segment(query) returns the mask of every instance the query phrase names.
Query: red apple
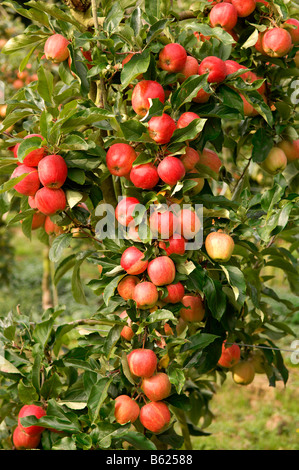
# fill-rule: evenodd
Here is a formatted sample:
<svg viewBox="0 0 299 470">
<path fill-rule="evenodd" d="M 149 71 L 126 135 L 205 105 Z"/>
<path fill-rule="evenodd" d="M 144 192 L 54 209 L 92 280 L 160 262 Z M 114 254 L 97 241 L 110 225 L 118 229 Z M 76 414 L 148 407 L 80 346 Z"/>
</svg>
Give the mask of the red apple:
<svg viewBox="0 0 299 470">
<path fill-rule="evenodd" d="M 242 94 L 240 94 L 240 96 L 243 102 L 243 108 L 244 116 L 255 116 L 259 114 L 257 110 L 248 102 Z"/>
<path fill-rule="evenodd" d="M 133 295 L 135 287 L 140 281 L 140 279 L 136 276 L 128 275 L 121 279 L 117 287 L 118 294 L 125 300 L 133 299 Z"/>
<path fill-rule="evenodd" d="M 157 365 L 157 357 L 155 353 L 151 349 L 147 349 L 139 348 L 140 349 L 135 349 L 130 352 L 127 357 L 129 368 L 132 374 L 137 377 L 151 377 L 155 373 Z"/>
<path fill-rule="evenodd" d="M 55 189 L 43 187 L 37 191 L 35 196 L 35 200 L 38 210 L 44 214 L 49 216 L 54 214 L 59 211 L 63 211 L 66 207 L 66 199 L 65 192 L 61 188 Z"/>
<path fill-rule="evenodd" d="M 156 168 L 153 163 L 148 163 L 134 166 L 130 172 L 130 179 L 134 186 L 143 189 L 151 189 L 155 187 L 159 181 L 159 176 Z"/>
<path fill-rule="evenodd" d="M 169 142 L 176 128 L 176 124 L 174 120 L 167 114 L 165 113 L 160 116 L 155 116 L 150 119 L 148 123 L 148 131 L 151 138 L 158 144 L 165 144 Z"/>
<path fill-rule="evenodd" d="M 205 246 L 208 256 L 212 259 L 217 262 L 227 262 L 231 257 L 233 253 L 234 249 L 234 240 L 230 235 L 225 233 L 221 231 L 215 232 L 210 232 L 207 236 L 205 240 Z"/>
<path fill-rule="evenodd" d="M 182 209 L 179 214 L 178 216 L 180 223 L 180 234 L 186 239 L 191 239 L 195 237 L 195 236 L 199 231 L 201 227 L 200 219 L 199 218 L 195 212 L 190 209 Z"/>
<path fill-rule="evenodd" d="M 44 416 L 46 415 L 46 411 L 40 406 L 35 405 L 31 404 L 33 405 L 24 405 L 20 410 L 18 416 L 18 426 L 25 432 L 30 436 L 35 436 L 42 433 L 43 432 L 45 428 L 41 426 L 36 425 L 28 426 L 26 427 L 21 424 L 21 418 L 27 417 L 30 416 L 34 416 L 39 419 Z"/>
<path fill-rule="evenodd" d="M 202 165 L 204 165 L 208 167 L 213 171 L 217 173 L 219 172 L 220 168 L 222 165 L 222 163 L 216 152 L 213 151 L 207 148 L 204 148 L 202 152 L 200 153 L 199 162 Z"/>
<path fill-rule="evenodd" d="M 250 15 L 255 9 L 256 7 L 256 0 L 231 0 L 231 4 L 235 7 L 237 11 L 238 17 L 246 17 Z"/>
<path fill-rule="evenodd" d="M 189 147 L 186 147 L 185 154 L 183 154 L 180 158 L 183 164 L 186 171 L 189 171 L 193 169 L 196 165 L 196 164 L 200 162 L 200 158 L 199 154 L 196 150 L 191 147 L 187 146 Z"/>
<path fill-rule="evenodd" d="M 29 167 L 26 165 L 22 164 L 17 166 L 13 172 L 10 178 L 16 178 L 28 172 L 28 175 L 24 177 L 21 181 L 14 186 L 14 189 L 19 193 L 23 195 L 30 196 L 34 196 L 38 190 L 40 186 L 40 182 L 37 169 L 34 167 Z"/>
<path fill-rule="evenodd" d="M 166 286 L 167 291 L 168 293 L 166 297 L 162 298 L 162 302 L 168 303 L 175 304 L 179 302 L 183 299 L 185 293 L 185 289 L 181 282 L 179 282 L 175 284 L 170 284 Z"/>
<path fill-rule="evenodd" d="M 232 367 L 240 361 L 241 353 L 240 347 L 236 344 L 234 344 L 230 346 L 226 346 L 226 341 L 224 341 L 222 345 L 222 350 L 221 355 L 217 363 L 223 367 L 230 368 Z"/>
<path fill-rule="evenodd" d="M 137 419 L 139 415 L 140 410 L 138 405 L 132 398 L 127 395 L 119 395 L 115 400 L 115 409 L 114 414 L 116 421 L 120 424 L 125 424 L 129 422 L 134 423 Z"/>
<path fill-rule="evenodd" d="M 284 26 L 287 27 L 286 25 L 292 25 L 296 27 L 294 28 L 287 28 L 288 31 L 291 36 L 292 41 L 294 45 L 295 45 L 299 44 L 299 20 L 294 18 L 290 18 L 285 21 Z"/>
<path fill-rule="evenodd" d="M 192 101 L 198 103 L 204 103 L 208 102 L 211 95 L 211 94 L 206 92 L 205 90 L 201 89 L 200 89 L 197 94 L 196 97 L 193 98 Z"/>
<path fill-rule="evenodd" d="M 226 30 L 230 30 L 234 28 L 237 24 L 238 16 L 237 10 L 233 4 L 226 2 L 222 2 L 224 3 L 219 3 L 214 6 L 210 12 L 210 23 L 212 28 L 219 26 Z"/>
<path fill-rule="evenodd" d="M 147 113 L 150 107 L 150 103 L 149 99 L 153 99 L 158 98 L 163 104 L 165 101 L 165 93 L 163 88 L 158 82 L 151 80 L 143 80 L 138 82 L 134 88 L 132 94 L 131 100 L 133 109 L 137 114 L 144 117 Z"/>
<path fill-rule="evenodd" d="M 184 306 L 180 309 L 180 317 L 186 322 L 201 322 L 204 318 L 205 314 L 205 310 L 204 303 L 201 297 L 197 295 L 193 295 L 189 294 L 190 295 L 186 295 L 182 298 L 182 302 Z"/>
<path fill-rule="evenodd" d="M 43 226 L 45 222 L 46 216 L 38 211 L 34 214 L 33 213 L 32 226 L 32 230 L 38 229 L 39 228 Z"/>
<path fill-rule="evenodd" d="M 179 181 L 184 178 L 185 174 L 185 168 L 183 164 L 179 158 L 172 156 L 168 156 L 163 159 L 159 164 L 157 168 L 158 174 L 162 181 L 167 184 L 173 186 Z"/>
<path fill-rule="evenodd" d="M 184 47 L 177 43 L 170 43 L 165 46 L 159 53 L 159 67 L 163 70 L 168 72 L 177 73 L 181 71 L 184 67 L 187 59 L 187 53 Z"/>
<path fill-rule="evenodd" d="M 157 287 L 151 282 L 145 281 L 137 284 L 135 287 L 133 294 L 133 299 L 136 303 L 138 309 L 149 309 L 155 306 L 157 302 L 159 297 Z"/>
<path fill-rule="evenodd" d="M 195 57 L 189 56 L 188 55 L 184 66 L 180 72 L 180 74 L 183 76 L 179 77 L 179 82 L 182 83 L 189 77 L 193 75 L 197 75 L 198 73 L 198 61 Z"/>
<path fill-rule="evenodd" d="M 225 62 L 221 59 L 215 56 L 208 56 L 203 59 L 199 66 L 199 75 L 202 75 L 208 73 L 207 81 L 210 83 L 219 83 L 223 81 L 227 76 L 227 72 Z"/>
<path fill-rule="evenodd" d="M 283 150 L 286 156 L 288 163 L 299 159 L 299 139 L 292 141 L 284 140 L 279 143 L 278 142 L 278 147 L 282 150 Z"/>
<path fill-rule="evenodd" d="M 174 280 L 176 272 L 175 265 L 171 258 L 162 255 L 150 261 L 148 265 L 147 270 L 150 280 L 157 286 L 161 286 L 171 284 Z"/>
<path fill-rule="evenodd" d="M 170 395 L 171 391 L 171 384 L 169 378 L 167 374 L 163 372 L 159 372 L 152 376 L 153 377 L 145 378 L 142 381 L 141 388 L 148 399 L 154 402 L 160 401 L 166 398 Z"/>
<path fill-rule="evenodd" d="M 29 206 L 33 209 L 36 209 L 37 207 L 36 205 L 34 196 L 28 196 L 28 202 Z"/>
<path fill-rule="evenodd" d="M 38 434 L 34 436 L 31 436 L 24 432 L 21 428 L 22 427 L 17 426 L 14 431 L 13 434 L 13 443 L 16 449 L 19 450 L 36 449 L 38 446 L 40 442 L 41 438 L 41 434 Z"/>
<path fill-rule="evenodd" d="M 41 160 L 38 165 L 38 172 L 39 178 L 43 186 L 51 188 L 60 188 L 64 183 L 67 177 L 68 169 L 67 165 L 63 157 L 59 155 L 48 155 Z"/>
<path fill-rule="evenodd" d="M 40 149 L 33 150 L 27 154 L 22 163 L 26 165 L 32 167 L 36 167 L 39 165 L 38 164 L 45 155 L 45 148 L 38 148 Z M 26 136 L 25 135 L 24 140 L 34 137 L 40 137 L 43 141 L 44 139 L 41 135 L 37 134 L 30 134 Z M 17 152 L 20 145 L 20 143 L 18 143 L 14 146 L 13 151 L 15 158 L 18 158 Z M 18 160 L 18 165 L 22 164 Z"/>
<path fill-rule="evenodd" d="M 268 173 L 272 175 L 275 175 L 282 172 L 286 167 L 288 162 L 286 156 L 284 152 L 281 148 L 277 147 L 273 147 L 268 154 L 265 160 L 262 162 L 261 167 Z"/>
<path fill-rule="evenodd" d="M 49 216 L 46 216 L 45 222 L 44 224 L 44 228 L 47 234 L 52 236 L 54 235 L 56 236 L 61 234 L 65 232 L 64 231 L 63 227 L 58 225 L 53 222 Z"/>
<path fill-rule="evenodd" d="M 156 238 L 159 234 L 163 239 L 171 237 L 177 228 L 178 224 L 178 220 L 174 213 L 170 210 L 161 211 L 157 210 L 152 212 L 149 218 L 150 228 L 152 233 Z"/>
<path fill-rule="evenodd" d="M 115 216 L 119 223 L 124 226 L 130 226 L 128 225 L 134 222 L 133 214 L 136 207 L 140 203 L 138 199 L 134 197 L 123 197 L 121 201 L 118 204 L 115 211 Z"/>
<path fill-rule="evenodd" d="M 124 311 L 120 314 L 120 318 L 125 319 L 123 318 L 127 318 L 127 324 L 129 325 L 126 325 L 122 328 L 121 333 L 120 335 L 126 340 L 130 342 L 132 339 L 134 335 L 134 332 L 132 328 L 131 327 L 131 320 L 128 316 L 127 312 L 125 311 Z"/>
<path fill-rule="evenodd" d="M 199 119 L 200 117 L 199 115 L 193 112 L 184 112 L 180 117 L 177 122 L 177 129 L 186 127 L 195 119 Z"/>
<path fill-rule="evenodd" d="M 178 234 L 174 234 L 174 235 L 164 242 L 165 241 L 160 241 L 159 243 L 159 247 L 164 250 L 165 250 L 168 256 L 172 254 L 177 254 L 182 255 L 185 253 L 186 247 L 186 242 L 184 238 Z"/>
<path fill-rule="evenodd" d="M 47 59 L 52 61 L 55 63 L 59 63 L 65 61 L 69 56 L 69 48 L 68 50 L 69 41 L 65 37 L 60 34 L 54 34 L 48 38 L 45 44 L 44 48 L 44 52 Z"/>
<path fill-rule="evenodd" d="M 136 275 L 140 274 L 146 270 L 148 265 L 148 260 L 144 260 L 144 253 L 137 248 L 133 246 L 126 249 L 123 253 L 121 257 L 121 261 L 120 263 L 123 268 L 127 273 L 132 275 Z"/>
<path fill-rule="evenodd" d="M 143 406 L 140 411 L 140 421 L 143 426 L 150 431 L 154 433 L 159 433 L 164 430 L 169 423 L 171 419 L 171 415 L 167 405 L 161 401 L 156 402 L 151 402 Z"/>
<path fill-rule="evenodd" d="M 288 54 L 292 47 L 293 47 L 292 40 L 290 33 L 285 29 L 277 27 L 267 30 L 262 39 L 262 47 L 266 54 L 271 57 L 282 57 Z"/>
<path fill-rule="evenodd" d="M 188 195 L 193 196 L 194 196 L 200 193 L 202 190 L 204 186 L 205 182 L 204 178 L 199 176 L 199 177 L 193 176 L 196 174 L 200 174 L 200 172 L 196 169 L 194 167 L 194 169 L 190 171 L 187 175 L 187 177 L 189 176 L 188 180 L 189 179 L 197 183 L 196 186 L 194 186 L 188 190 Z"/>
<path fill-rule="evenodd" d="M 128 175 L 132 168 L 133 163 L 137 157 L 137 155 L 133 147 L 128 144 L 122 143 L 114 143 L 109 149 L 106 155 L 106 161 L 107 167 L 111 174 L 118 176 L 124 176 Z"/>
<path fill-rule="evenodd" d="M 262 32 L 259 32 L 258 37 L 258 39 L 254 47 L 255 47 L 255 49 L 263 55 L 267 55 L 263 48 L 262 41 L 263 41 L 263 37 L 266 31 Z"/>
</svg>

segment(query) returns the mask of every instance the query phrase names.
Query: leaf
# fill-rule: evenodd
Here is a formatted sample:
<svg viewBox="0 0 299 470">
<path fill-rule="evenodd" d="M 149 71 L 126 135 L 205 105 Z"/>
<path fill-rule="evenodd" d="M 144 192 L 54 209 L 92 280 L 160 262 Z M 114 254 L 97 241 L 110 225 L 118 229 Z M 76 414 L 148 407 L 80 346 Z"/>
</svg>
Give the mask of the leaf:
<svg viewBox="0 0 299 470">
<path fill-rule="evenodd" d="M 38 92 L 45 102 L 50 103 L 54 102 L 53 101 L 53 90 L 54 78 L 52 73 L 48 70 L 42 66 L 40 66 L 37 72 L 38 77 L 38 81 L 37 88 Z"/>
<path fill-rule="evenodd" d="M 125 275 L 126 274 L 123 274 L 116 277 L 111 281 L 108 284 L 105 288 L 103 295 L 103 299 L 107 307 L 110 299 L 114 294 L 114 292 L 119 282 Z"/>
<path fill-rule="evenodd" d="M 142 53 L 138 53 L 134 54 L 130 60 L 124 66 L 121 72 L 121 77 L 122 91 L 131 83 L 141 74 L 147 72 L 150 62 L 150 54 L 148 49 L 145 49 Z"/>
<path fill-rule="evenodd" d="M 25 404 L 32 404 L 32 402 L 37 401 L 39 397 L 37 392 L 35 388 L 31 385 L 25 385 L 22 379 L 18 384 L 18 395 L 21 402 Z"/>
<path fill-rule="evenodd" d="M 224 272 L 231 287 L 233 291 L 235 296 L 235 300 L 239 302 L 241 305 L 244 303 L 246 295 L 246 284 L 244 276 L 241 270 L 238 268 L 234 266 L 226 265 L 220 265 Z"/>
<path fill-rule="evenodd" d="M 268 134 L 264 128 L 259 128 L 255 133 L 253 137 L 252 138 L 252 146 L 253 144 L 252 153 L 252 160 L 255 162 L 260 163 L 264 161 L 267 156 L 274 145 L 274 141 L 272 136 Z"/>
<path fill-rule="evenodd" d="M 114 377 L 109 378 L 105 377 L 102 377 L 92 386 L 90 394 L 88 399 L 87 406 L 90 412 L 92 423 L 95 423 L 99 415 L 101 407 L 106 399 L 108 395 L 108 389 Z"/>
<path fill-rule="evenodd" d="M 54 323 L 54 319 L 50 317 L 50 319 L 40 323 L 38 323 L 33 331 L 33 338 L 36 340 L 34 341 L 38 342 L 44 349 L 50 337 Z"/>
<path fill-rule="evenodd" d="M 207 86 L 207 74 L 199 76 L 197 75 L 188 77 L 176 91 L 172 94 L 171 99 L 171 104 L 173 111 L 176 111 L 185 104 L 191 101 L 197 94 L 200 89 Z"/>
<path fill-rule="evenodd" d="M 107 359 L 109 359 L 113 349 L 118 340 L 119 340 L 121 332 L 123 328 L 123 325 L 115 325 L 110 329 L 104 344 L 103 349 L 105 356 L 106 354 Z"/>
<path fill-rule="evenodd" d="M 195 119 L 188 124 L 188 126 L 179 129 L 179 128 L 175 129 L 170 141 L 170 144 L 180 142 L 184 142 L 188 140 L 192 140 L 197 137 L 204 127 L 205 123 L 206 123 L 207 119 L 203 119 L 199 118 L 200 119 Z"/>
<path fill-rule="evenodd" d="M 56 267 L 54 277 L 54 284 L 57 285 L 59 281 L 67 271 L 68 271 L 75 265 L 76 261 L 76 254 L 72 254 L 60 261 L 59 265 Z"/>
<path fill-rule="evenodd" d="M 57 237 L 53 240 L 52 245 L 49 251 L 49 259 L 54 262 L 60 261 L 59 260 L 64 250 L 70 246 L 71 241 L 73 238 L 72 232 L 67 234 L 62 234 Z"/>
<path fill-rule="evenodd" d="M 181 352 L 185 352 L 191 350 L 202 350 L 208 346 L 210 344 L 215 341 L 215 339 L 219 338 L 219 336 L 211 334 L 199 332 L 189 337 L 186 344 L 182 346 L 181 351 Z"/>
<path fill-rule="evenodd" d="M 119 125 L 124 137 L 127 141 L 138 142 L 149 141 L 151 140 L 149 136 L 147 134 L 147 127 L 139 121 L 135 120 L 129 120 L 119 124 Z"/>
<path fill-rule="evenodd" d="M 170 381 L 175 387 L 177 391 L 179 395 L 182 391 L 185 384 L 186 379 L 185 376 L 184 371 L 176 365 L 170 365 L 167 372 Z"/>
<path fill-rule="evenodd" d="M 146 450 L 153 451 L 157 449 L 155 444 L 143 434 L 139 432 L 130 431 L 122 436 L 121 435 L 121 440 L 127 442 L 132 445 L 135 449 L 140 450 Z"/>
<path fill-rule="evenodd" d="M 172 312 L 164 309 L 159 309 L 149 315 L 146 320 L 147 323 L 152 323 L 165 320 L 175 320 L 176 318 Z"/>
</svg>

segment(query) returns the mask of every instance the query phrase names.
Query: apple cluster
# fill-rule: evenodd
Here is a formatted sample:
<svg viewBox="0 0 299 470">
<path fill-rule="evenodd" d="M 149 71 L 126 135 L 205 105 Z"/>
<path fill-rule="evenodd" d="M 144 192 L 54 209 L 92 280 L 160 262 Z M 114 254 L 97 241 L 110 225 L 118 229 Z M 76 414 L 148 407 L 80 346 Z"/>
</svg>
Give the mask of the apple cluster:
<svg viewBox="0 0 299 470">
<path fill-rule="evenodd" d="M 45 428 L 39 425 L 23 426 L 20 419 L 31 416 L 35 416 L 38 420 L 39 419 L 46 415 L 46 411 L 40 406 L 32 404 L 28 405 L 24 405 L 20 410 L 18 414 L 18 424 L 13 433 L 13 444 L 17 450 L 36 449 L 39 445 L 41 439 L 41 435 Z"/>
</svg>

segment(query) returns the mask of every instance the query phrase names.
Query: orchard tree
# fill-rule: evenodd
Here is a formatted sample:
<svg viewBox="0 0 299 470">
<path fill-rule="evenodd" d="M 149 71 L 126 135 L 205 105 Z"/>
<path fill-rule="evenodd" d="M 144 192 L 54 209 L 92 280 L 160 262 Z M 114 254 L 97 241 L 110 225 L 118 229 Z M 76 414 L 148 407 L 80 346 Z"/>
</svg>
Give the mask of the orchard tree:
<svg viewBox="0 0 299 470">
<path fill-rule="evenodd" d="M 299 142 L 297 104 L 299 24 L 291 5 L 280 1 L 185 2 L 185 12 L 167 1 L 88 1 L 45 2 L 29 0 L 22 6 L 14 1 L 3 1 L 3 8 L 31 20 L 24 32 L 11 38 L 1 50 L 6 57 L 21 52 L 20 74 L 31 61 L 37 68 L 37 78 L 19 89 L 7 103 L 6 116 L 2 123 L 1 164 L 6 169 L 7 179 L 1 186 L 10 225 L 22 222 L 23 234 L 34 242 L 35 235 L 48 246 L 50 259 L 55 265 L 54 286 L 71 270 L 74 301 L 86 306 L 86 317 L 67 322 L 68 308 L 56 304 L 42 313 L 38 323 L 19 311 L 1 323 L 1 418 L 9 435 L 4 448 L 81 449 L 192 449 L 192 436 L 204 436 L 213 417 L 209 404 L 217 387 L 230 373 L 237 387 L 251 383 L 258 372 L 264 374 L 272 386 L 289 378 L 277 341 L 285 336 L 294 334 L 285 321 L 295 312 L 295 305 L 272 286 L 280 285 L 298 295 L 297 231 Z M 88 262 L 98 267 L 98 276 L 85 284 L 80 277 L 81 267 Z M 85 289 L 91 289 L 98 297 L 97 313 L 89 313 Z"/>
</svg>

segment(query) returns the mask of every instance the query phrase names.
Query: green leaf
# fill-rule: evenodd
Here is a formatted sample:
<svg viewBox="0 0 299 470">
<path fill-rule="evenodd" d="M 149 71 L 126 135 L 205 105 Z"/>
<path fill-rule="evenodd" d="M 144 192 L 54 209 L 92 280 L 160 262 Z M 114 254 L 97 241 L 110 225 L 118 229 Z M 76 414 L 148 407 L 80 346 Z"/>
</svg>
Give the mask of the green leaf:
<svg viewBox="0 0 299 470">
<path fill-rule="evenodd" d="M 23 381 L 22 379 L 18 384 L 18 395 L 21 402 L 25 404 L 33 404 L 31 403 L 37 401 L 39 397 L 37 392 L 35 388 L 30 384 L 31 385 L 25 385 Z"/>
<path fill-rule="evenodd" d="M 175 365 L 170 365 L 167 371 L 168 376 L 171 383 L 172 384 L 174 385 L 179 395 L 182 391 L 186 380 L 184 372 L 177 364 L 173 364 Z"/>
<path fill-rule="evenodd" d="M 24 139 L 20 144 L 17 151 L 18 161 L 21 163 L 23 163 L 25 157 L 32 151 L 41 148 L 42 139 L 40 137 L 34 136 L 36 137 L 31 137 L 27 139 Z"/>
<path fill-rule="evenodd" d="M 114 32 L 119 25 L 123 17 L 124 13 L 124 11 L 119 2 L 115 2 L 112 6 L 108 12 L 103 24 L 103 31 L 107 32 L 109 36 L 110 35 Z"/>
<path fill-rule="evenodd" d="M 210 344 L 215 341 L 215 339 L 219 338 L 219 336 L 211 334 L 199 332 L 188 338 L 186 344 L 182 346 L 181 351 L 182 352 L 193 350 L 202 350 L 208 346 Z"/>
<path fill-rule="evenodd" d="M 171 99 L 171 104 L 173 111 L 176 111 L 185 104 L 191 101 L 197 94 L 200 89 L 207 86 L 207 74 L 200 76 L 196 75 L 188 77 L 176 91 L 172 94 Z"/>
<path fill-rule="evenodd" d="M 90 412 L 92 423 L 95 423 L 99 415 L 101 407 L 106 399 L 108 395 L 108 390 L 113 378 L 102 377 L 92 386 L 88 400 L 87 405 Z"/>
<path fill-rule="evenodd" d="M 223 270 L 232 289 L 234 293 L 235 299 L 238 303 L 242 305 L 244 303 L 246 295 L 246 282 L 243 274 L 241 270 L 235 266 L 225 265 L 220 265 Z"/>
<path fill-rule="evenodd" d="M 121 72 L 121 77 L 122 91 L 131 83 L 141 74 L 147 72 L 150 62 L 150 54 L 148 48 L 141 53 L 134 54 L 130 60 L 124 66 Z"/>
<path fill-rule="evenodd" d="M 171 144 L 173 143 L 184 142 L 188 140 L 192 140 L 196 138 L 202 130 L 207 120 L 199 118 L 200 119 L 195 119 L 188 124 L 189 125 L 183 128 L 177 129 L 176 128 L 171 138 L 170 143 Z"/>
<path fill-rule="evenodd" d="M 103 299 L 107 307 L 110 299 L 114 294 L 114 292 L 119 282 L 125 275 L 126 274 L 123 274 L 116 277 L 111 281 L 108 284 L 105 288 L 103 295 Z"/>
<path fill-rule="evenodd" d="M 37 72 L 38 78 L 37 90 L 40 95 L 44 100 L 46 102 L 51 104 L 53 101 L 53 90 L 54 78 L 52 73 L 48 70 L 42 66 L 40 66 Z"/>
<path fill-rule="evenodd" d="M 123 134 L 124 138 L 128 141 L 137 142 L 150 141 L 150 138 L 147 133 L 147 127 L 139 121 L 135 120 L 129 120 L 122 123 L 120 123 L 120 128 Z"/>
<path fill-rule="evenodd" d="M 253 144 L 252 153 L 252 160 L 255 162 L 260 163 L 264 161 L 267 156 L 274 145 L 273 137 L 267 133 L 265 129 L 263 128 L 259 128 L 255 133 L 252 138 L 252 146 Z"/>
<path fill-rule="evenodd" d="M 76 261 L 76 254 L 72 254 L 67 257 L 60 261 L 60 262 L 56 267 L 54 277 L 54 284 L 57 285 L 59 281 L 67 271 L 68 271 L 75 265 Z"/>
<path fill-rule="evenodd" d="M 60 258 L 64 250 L 70 246 L 71 241 L 73 237 L 72 233 L 67 233 L 69 234 L 62 234 L 57 237 L 53 240 L 52 245 L 49 252 L 49 257 L 51 261 L 55 262 L 59 261 Z"/>
<path fill-rule="evenodd" d="M 135 449 L 140 450 L 146 450 L 153 451 L 157 449 L 155 444 L 143 434 L 139 432 L 130 431 L 119 438 L 122 440 L 127 442 L 132 445 Z"/>
<path fill-rule="evenodd" d="M 164 309 L 159 309 L 149 315 L 146 320 L 147 323 L 152 323 L 165 320 L 176 320 L 176 318 L 172 312 L 168 310 Z"/>
<path fill-rule="evenodd" d="M 109 359 L 113 349 L 118 340 L 119 340 L 121 332 L 123 328 L 123 325 L 115 325 L 110 329 L 104 344 L 103 350 L 105 355 L 106 355 L 107 359 Z"/>
<path fill-rule="evenodd" d="M 33 337 L 37 343 L 38 342 L 44 348 L 49 340 L 51 335 L 54 323 L 54 319 L 50 317 L 50 319 L 43 322 L 37 324 L 34 329 L 33 332 Z"/>
</svg>

